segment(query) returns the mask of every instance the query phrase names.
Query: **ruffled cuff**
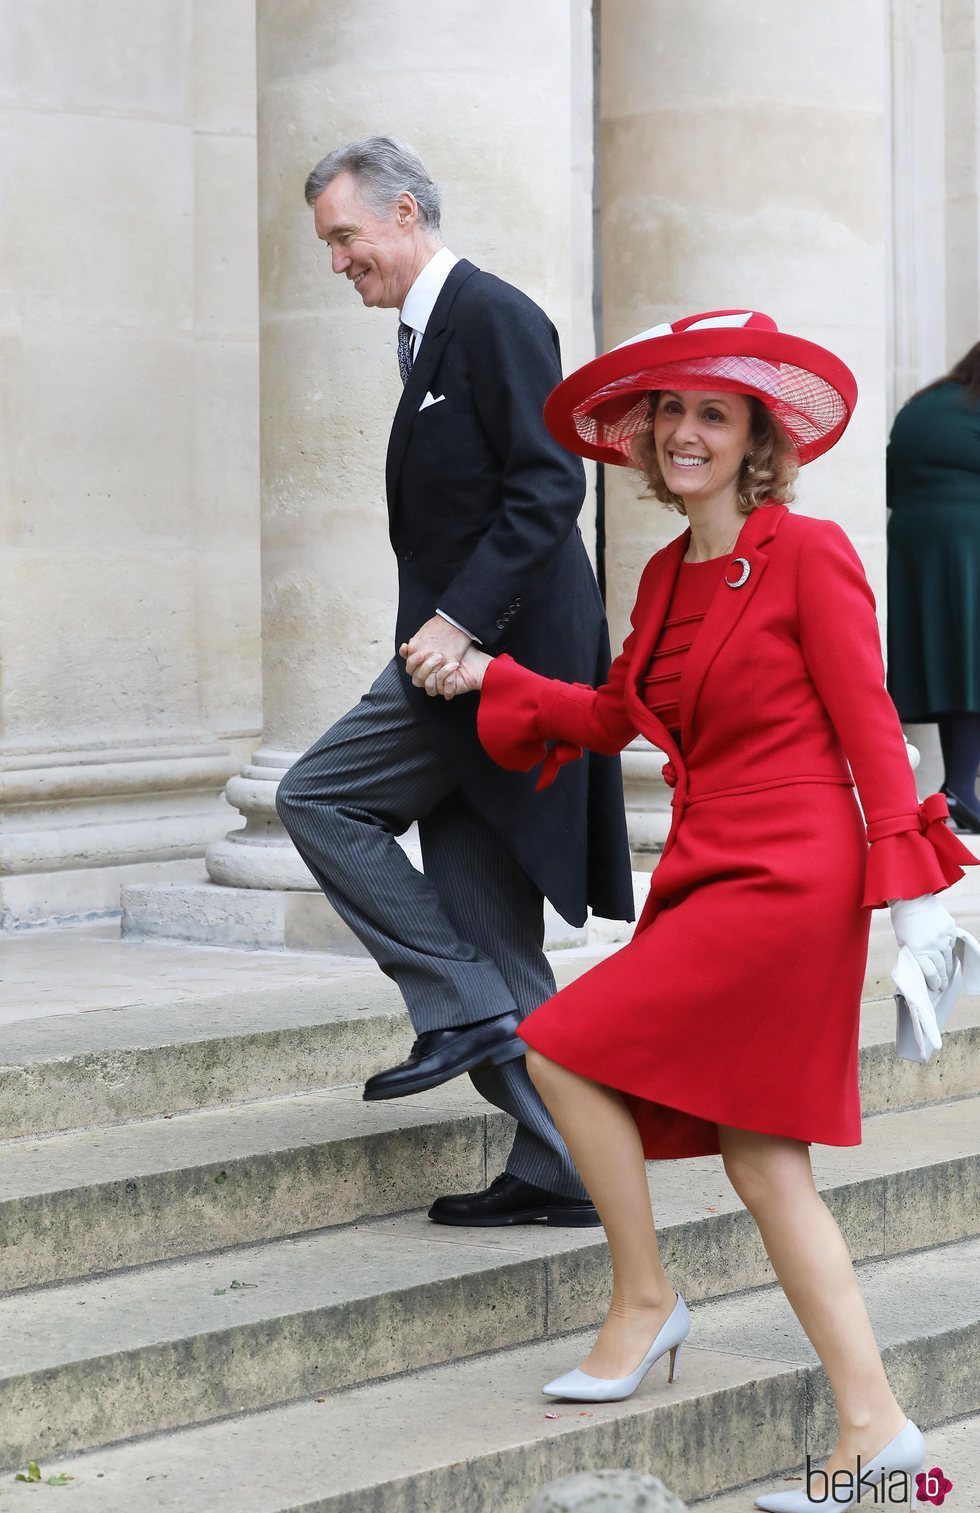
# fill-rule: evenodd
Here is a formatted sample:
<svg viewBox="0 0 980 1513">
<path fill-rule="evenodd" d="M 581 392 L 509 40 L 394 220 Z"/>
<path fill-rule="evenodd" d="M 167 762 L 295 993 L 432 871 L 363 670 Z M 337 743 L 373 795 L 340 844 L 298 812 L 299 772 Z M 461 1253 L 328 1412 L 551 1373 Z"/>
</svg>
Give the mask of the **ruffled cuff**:
<svg viewBox="0 0 980 1513">
<path fill-rule="evenodd" d="M 500 766 L 508 770 L 528 771 L 540 762 L 544 764 L 536 786 L 538 791 L 552 784 L 562 764 L 582 756 L 582 747 L 567 741 L 555 741 L 549 748 L 547 740 L 539 731 L 538 714 L 552 693 L 552 681 L 515 662 L 507 653 L 495 657 L 484 676 L 477 717 L 477 728 L 480 741 L 490 757 Z"/>
<path fill-rule="evenodd" d="M 868 823 L 867 831 L 870 846 L 863 907 L 880 908 L 890 900 L 914 898 L 944 890 L 962 878 L 964 866 L 977 865 L 978 859 L 947 826 L 948 806 L 944 794 L 933 794 L 921 803 L 917 813 Z"/>
</svg>

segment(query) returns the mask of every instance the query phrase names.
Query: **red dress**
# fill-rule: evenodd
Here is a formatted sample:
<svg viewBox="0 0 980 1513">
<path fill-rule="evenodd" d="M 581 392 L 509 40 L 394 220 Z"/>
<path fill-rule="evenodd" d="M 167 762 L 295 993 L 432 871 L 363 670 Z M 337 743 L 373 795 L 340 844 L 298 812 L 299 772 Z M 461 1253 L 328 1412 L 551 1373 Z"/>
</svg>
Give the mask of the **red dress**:
<svg viewBox="0 0 980 1513">
<path fill-rule="evenodd" d="M 685 658 L 693 643 L 715 592 L 731 559 L 723 557 L 703 562 L 691 563 L 681 562 L 668 608 L 642 684 L 642 695 L 645 705 L 663 724 L 680 746 L 680 679 Z"/>
<path fill-rule="evenodd" d="M 920 806 L 897 715 L 886 692 L 873 599 L 858 556 L 839 526 L 768 505 L 749 516 L 679 670 L 679 742 L 643 697 L 678 579 L 685 595 L 687 531 L 650 560 L 641 579 L 630 635 L 601 690 L 549 680 L 499 655 L 486 672 L 478 715 L 479 736 L 490 755 L 504 767 L 526 770 L 543 761 L 542 787 L 585 747 L 612 754 L 641 732 L 669 755 L 664 777 L 674 786 L 671 829 L 631 942 L 545 1002 L 520 1027 L 524 1040 L 557 1063 L 626 1094 L 649 1159 L 718 1153 L 718 1124 L 833 1145 L 859 1144 L 858 1028 L 871 910 L 891 899 L 939 891 L 958 879 L 975 858 L 945 825 L 945 799 L 936 794 Z"/>
</svg>

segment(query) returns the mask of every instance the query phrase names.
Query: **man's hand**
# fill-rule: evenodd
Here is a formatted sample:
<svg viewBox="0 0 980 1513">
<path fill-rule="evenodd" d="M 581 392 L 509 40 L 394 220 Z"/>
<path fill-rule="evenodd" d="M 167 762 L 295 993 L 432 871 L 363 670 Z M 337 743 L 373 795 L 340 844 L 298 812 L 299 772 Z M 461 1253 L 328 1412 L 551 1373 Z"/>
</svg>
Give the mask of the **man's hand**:
<svg viewBox="0 0 980 1513">
<path fill-rule="evenodd" d="M 439 694 L 434 678 L 435 671 L 448 662 L 459 663 L 472 643 L 469 636 L 439 616 L 434 616 L 422 626 L 408 642 L 402 644 L 399 650 L 406 662 L 406 668 L 415 687 L 424 688 L 433 698 Z"/>
</svg>

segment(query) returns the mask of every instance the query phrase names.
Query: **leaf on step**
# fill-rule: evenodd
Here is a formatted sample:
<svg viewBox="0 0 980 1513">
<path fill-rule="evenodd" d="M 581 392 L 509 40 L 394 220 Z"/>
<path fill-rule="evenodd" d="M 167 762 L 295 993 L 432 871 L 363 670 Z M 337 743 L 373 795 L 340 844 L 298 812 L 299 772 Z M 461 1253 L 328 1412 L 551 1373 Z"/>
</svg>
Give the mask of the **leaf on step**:
<svg viewBox="0 0 980 1513">
<path fill-rule="evenodd" d="M 319 1404 L 325 1403 L 327 1401 L 326 1397 L 320 1397 L 315 1398 L 315 1402 Z"/>
<path fill-rule="evenodd" d="M 226 1293 L 227 1289 L 223 1287 L 213 1289 L 213 1295 L 223 1295 Z"/>
<path fill-rule="evenodd" d="M 15 1481 L 27 1483 L 36 1483 L 42 1480 L 39 1464 L 35 1461 L 29 1461 L 27 1465 L 27 1473 L 18 1473 L 15 1477 Z"/>
<path fill-rule="evenodd" d="M 46 1483 L 51 1486 L 60 1486 L 65 1485 L 75 1478 L 70 1475 L 63 1472 L 59 1474 L 46 1477 Z"/>
<path fill-rule="evenodd" d="M 240 1290 L 250 1288 L 257 1288 L 259 1284 L 257 1284 L 236 1280 L 232 1280 L 229 1287 L 233 1290 Z"/>
</svg>

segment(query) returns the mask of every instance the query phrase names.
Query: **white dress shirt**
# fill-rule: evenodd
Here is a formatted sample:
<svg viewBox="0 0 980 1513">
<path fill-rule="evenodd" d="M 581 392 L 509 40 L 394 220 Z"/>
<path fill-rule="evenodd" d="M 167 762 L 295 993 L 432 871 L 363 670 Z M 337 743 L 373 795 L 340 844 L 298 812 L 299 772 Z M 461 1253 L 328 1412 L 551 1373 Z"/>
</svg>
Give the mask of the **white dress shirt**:
<svg viewBox="0 0 980 1513">
<path fill-rule="evenodd" d="M 447 247 L 442 247 L 433 256 L 416 277 L 399 312 L 400 320 L 413 330 L 412 355 L 415 360 L 436 301 L 451 270 L 459 260 Z M 467 629 L 438 608 L 435 613 L 468 636 L 477 644 L 482 643 Z"/>
<path fill-rule="evenodd" d="M 407 295 L 399 314 L 401 322 L 411 327 L 414 332 L 412 354 L 416 356 L 437 299 L 449 274 L 459 259 L 447 247 L 441 247 L 418 274 Z"/>
</svg>

